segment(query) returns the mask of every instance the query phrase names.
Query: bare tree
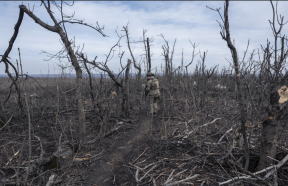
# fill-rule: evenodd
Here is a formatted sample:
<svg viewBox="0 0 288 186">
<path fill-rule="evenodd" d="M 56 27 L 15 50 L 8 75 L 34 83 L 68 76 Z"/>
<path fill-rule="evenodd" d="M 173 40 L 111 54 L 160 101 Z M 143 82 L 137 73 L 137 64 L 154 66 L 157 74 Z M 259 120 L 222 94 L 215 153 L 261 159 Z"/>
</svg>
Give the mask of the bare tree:
<svg viewBox="0 0 288 186">
<path fill-rule="evenodd" d="M 18 35 L 19 29 L 21 25 L 24 16 L 24 12 L 20 10 L 18 20 L 14 28 L 14 32 L 9 42 L 9 45 L 7 49 L 4 54 L 5 55 L 0 55 L 1 56 L 2 56 L 0 63 L 3 62 L 5 65 L 5 72 L 12 81 L 13 82 L 10 86 L 10 90 L 8 95 L 4 102 L 4 104 L 9 100 L 11 93 L 13 85 L 14 85 L 18 95 L 18 104 L 17 108 L 18 110 L 18 106 L 23 107 L 21 103 L 20 89 L 17 83 L 17 81 L 19 77 L 19 70 L 17 70 L 15 66 L 12 64 L 8 58 L 9 58 L 9 54 L 11 51 L 13 47 L 13 45 Z M 15 75 L 15 79 L 12 75 L 9 70 L 9 66 L 11 66 L 13 68 Z M 8 121 L 7 125 L 9 123 Z"/>
<path fill-rule="evenodd" d="M 147 38 L 147 49 L 148 63 L 148 72 L 151 72 L 151 61 L 150 48 L 149 38 Z"/>
<path fill-rule="evenodd" d="M 92 101 L 94 110 L 95 108 L 95 100 L 94 93 L 94 89 L 92 85 L 92 76 L 89 68 L 88 67 L 87 63 L 85 62 L 87 61 L 84 61 L 84 65 L 87 72 L 88 73 L 89 81 L 90 94 Z"/>
<path fill-rule="evenodd" d="M 195 54 L 195 50 L 198 45 L 199 47 L 199 43 L 197 46 L 194 42 L 193 45 L 190 40 L 189 41 L 191 44 L 193 48 L 192 57 L 191 62 L 189 62 L 185 67 L 187 76 L 188 74 L 188 67 L 193 63 L 195 56 L 197 56 L 199 52 Z"/>
<path fill-rule="evenodd" d="M 206 68 L 205 62 L 207 55 L 208 52 L 204 52 L 202 57 L 200 53 L 201 62 L 201 66 L 200 69 L 202 73 L 201 75 L 202 79 L 202 81 L 201 85 L 202 85 L 200 93 L 201 94 L 200 99 L 201 97 L 200 102 L 201 110 L 204 109 L 204 105 L 210 104 L 205 102 L 205 95 L 207 91 L 207 82 L 214 74 L 216 68 L 217 70 L 218 65 L 211 67 L 208 71 Z"/>
<path fill-rule="evenodd" d="M 183 73 L 184 62 L 184 58 L 183 54 L 184 56 L 183 52 L 183 48 L 182 49 L 181 63 L 181 73 Z"/>
<path fill-rule="evenodd" d="M 129 96 L 129 73 L 130 69 L 131 61 L 132 60 L 128 59 L 126 68 L 125 73 L 125 85 L 123 89 L 123 94 L 122 109 L 124 112 L 127 117 L 129 114 L 129 98 L 128 100 Z"/>
<path fill-rule="evenodd" d="M 148 73 L 149 65 L 148 58 L 148 54 L 145 38 L 147 37 L 145 35 L 147 31 L 146 29 L 143 29 L 143 41 L 145 53 L 146 65 L 146 69 Z"/>
<path fill-rule="evenodd" d="M 246 158 L 245 166 L 245 170 L 247 170 L 249 165 L 249 149 L 246 131 L 246 126 L 245 124 L 247 119 L 246 116 L 245 105 L 245 101 L 241 91 L 240 76 L 239 67 L 238 56 L 237 51 L 234 45 L 232 44 L 230 36 L 229 22 L 228 17 L 228 13 L 229 1 L 227 0 L 225 1 L 224 10 L 224 19 L 222 16 L 220 12 L 220 8 L 216 9 L 214 9 L 207 7 L 208 8 L 212 10 L 217 11 L 221 17 L 222 23 L 218 22 L 221 29 L 220 34 L 223 40 L 227 41 L 227 45 L 231 52 L 234 65 L 235 75 L 235 79 L 237 86 L 237 94 L 239 99 L 239 103 L 241 115 L 241 130 L 244 140 L 245 144 Z"/>
<path fill-rule="evenodd" d="M 262 69 L 262 74 L 266 74 L 266 83 L 267 95 L 268 115 L 266 120 L 262 123 L 263 125 L 261 139 L 261 143 L 260 158 L 259 162 L 257 166 L 257 170 L 260 170 L 269 166 L 274 162 L 271 158 L 275 158 L 276 154 L 276 147 L 278 140 L 278 129 L 280 124 L 280 120 L 285 116 L 284 109 L 287 105 L 287 102 L 281 102 L 280 99 L 281 93 L 286 91 L 287 84 L 288 72 L 284 73 L 284 68 L 287 67 L 287 62 L 288 48 L 285 49 L 285 41 L 287 47 L 287 38 L 284 34 L 282 37 L 281 33 L 283 26 L 288 22 L 284 23 L 284 16 L 278 16 L 277 9 L 277 2 L 276 5 L 276 11 L 272 2 L 270 1 L 272 7 L 273 13 L 273 21 L 269 21 L 274 37 L 274 48 L 270 47 L 270 42 L 267 41 L 266 47 L 262 46 L 262 50 L 264 54 Z M 277 49 L 278 43 L 278 39 L 280 39 L 280 51 Z M 277 31 L 276 27 L 277 22 L 280 27 Z"/>
<path fill-rule="evenodd" d="M 164 39 L 165 45 L 162 46 L 164 59 L 165 61 L 165 75 L 169 76 L 172 75 L 173 71 L 173 56 L 175 48 L 176 40 L 178 39 L 175 39 L 172 50 L 170 51 L 169 43 L 168 42 L 165 38 L 164 35 L 161 34 L 160 37 L 162 37 Z"/>
<path fill-rule="evenodd" d="M 141 76 L 141 67 L 140 62 L 137 66 L 136 61 L 133 54 L 130 46 L 129 35 L 128 29 L 128 25 L 125 27 L 123 27 L 126 34 L 127 41 L 128 47 L 129 50 L 133 61 L 134 67 L 135 68 L 139 71 L 138 72 L 137 79 L 140 80 Z"/>
<path fill-rule="evenodd" d="M 69 60 L 72 64 L 75 70 L 77 78 L 76 81 L 76 94 L 78 105 L 78 112 L 79 126 L 79 135 L 78 137 L 81 142 L 84 138 L 85 134 L 85 116 L 83 103 L 81 91 L 82 83 L 82 71 L 80 67 L 71 45 L 72 43 L 69 41 L 67 32 L 64 23 L 80 24 L 91 27 L 100 33 L 104 36 L 107 36 L 102 32 L 102 28 L 98 26 L 94 27 L 85 23 L 81 20 L 77 20 L 73 19 L 73 16 L 66 16 L 62 11 L 63 5 L 63 1 L 61 1 L 60 5 L 53 1 L 51 3 L 60 11 L 61 15 L 61 21 L 57 21 L 51 10 L 51 8 L 49 0 L 46 3 L 42 0 L 41 6 L 43 4 L 47 12 L 51 18 L 54 24 L 54 26 L 47 24 L 42 21 L 31 11 L 24 5 L 19 5 L 20 13 L 18 21 L 15 28 L 15 32 L 9 44 L 8 50 L 5 53 L 1 61 L 4 61 L 6 65 L 6 72 L 9 76 L 11 78 L 9 74 L 8 67 L 7 59 L 8 55 L 12 48 L 13 44 L 15 40 L 24 15 L 24 12 L 30 17 L 38 24 L 44 28 L 52 32 L 58 33 L 64 45 L 69 57 Z M 16 82 L 13 82 L 15 85 L 17 90 Z M 63 19 L 67 17 L 69 19 Z"/>
<path fill-rule="evenodd" d="M 76 53 L 80 60 L 84 62 L 92 65 L 96 68 L 102 71 L 107 73 L 109 77 L 110 77 L 117 87 L 121 89 L 122 95 L 122 111 L 125 115 L 129 115 L 129 74 L 131 62 L 131 60 L 129 59 L 126 66 L 122 66 L 122 62 L 121 62 L 124 52 L 119 56 L 120 58 L 120 64 L 122 69 L 121 70 L 118 75 L 115 75 L 110 69 L 107 64 L 112 58 L 113 57 L 114 49 L 116 46 L 120 46 L 119 43 L 123 36 L 119 36 L 119 39 L 117 43 L 112 47 L 111 48 L 109 52 L 106 56 L 106 60 L 103 62 L 96 62 L 97 56 L 95 57 L 93 61 L 89 61 L 84 55 L 83 53 L 79 52 Z M 122 74 L 126 69 L 125 73 L 125 77 L 121 78 Z"/>
<path fill-rule="evenodd" d="M 151 58 L 153 54 L 151 54 L 151 46 L 153 46 L 154 39 L 153 37 L 149 38 L 146 37 L 147 30 L 145 29 L 143 29 L 142 37 L 142 41 L 140 42 L 143 42 L 145 54 L 142 55 L 145 55 L 145 61 L 143 60 L 144 61 L 144 65 L 146 69 L 146 72 L 150 72 L 151 70 Z"/>
</svg>

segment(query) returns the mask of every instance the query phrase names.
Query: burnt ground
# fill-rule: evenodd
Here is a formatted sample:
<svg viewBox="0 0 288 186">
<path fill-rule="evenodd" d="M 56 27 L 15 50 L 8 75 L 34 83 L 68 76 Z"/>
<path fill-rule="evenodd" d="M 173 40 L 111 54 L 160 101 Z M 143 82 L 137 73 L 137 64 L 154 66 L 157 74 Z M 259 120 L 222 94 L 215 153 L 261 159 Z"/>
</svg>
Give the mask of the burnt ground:
<svg viewBox="0 0 288 186">
<path fill-rule="evenodd" d="M 148 138 L 151 124 L 150 118 L 143 117 L 133 122 L 135 128 L 130 134 L 126 134 L 123 138 L 113 142 L 109 146 L 105 148 L 102 158 L 89 168 L 93 170 L 92 171 L 85 180 L 86 184 L 84 185 L 90 185 L 87 183 L 91 183 L 91 185 L 99 186 L 122 185 L 130 185 L 132 180 L 134 179 L 134 174 L 127 165 L 134 160 L 141 154 L 140 147 L 145 146 Z M 116 138 L 113 135 L 112 138 Z"/>
<path fill-rule="evenodd" d="M 139 185 L 152 186 L 171 185 L 178 181 L 182 181 L 180 185 L 213 186 L 244 174 L 241 170 L 229 163 L 231 160 L 242 168 L 245 162 L 243 143 L 243 138 L 239 132 L 240 118 L 234 94 L 228 90 L 212 90 L 206 94 L 205 104 L 201 105 L 196 95 L 200 107 L 193 108 L 193 102 L 188 99 L 173 92 L 174 88 L 167 89 L 159 103 L 158 115 L 152 121 L 145 116 L 146 110 L 144 101 L 137 92 L 133 94 L 134 98 L 131 102 L 131 112 L 128 117 L 121 115 L 121 99 L 106 99 L 99 104 L 99 110 L 93 110 L 89 104 L 89 99 L 84 99 L 87 120 L 85 140 L 78 152 L 58 157 L 58 164 L 54 162 L 54 154 L 60 146 L 72 150 L 73 145 L 77 142 L 73 136 L 70 127 L 77 122 L 76 103 L 73 98 L 74 92 L 68 92 L 66 97 L 59 99 L 59 106 L 55 108 L 55 97 L 51 96 L 49 91 L 41 92 L 31 88 L 30 94 L 35 93 L 40 94 L 40 98 L 30 98 L 29 103 L 33 109 L 31 113 L 32 129 L 32 161 L 37 162 L 40 158 L 42 145 L 45 152 L 44 158 L 51 160 L 48 164 L 40 164 L 33 173 L 28 176 L 27 185 L 46 185 L 50 176 L 55 175 L 55 185 L 60 186 L 72 185 L 93 186 L 134 186 Z M 24 109 L 12 120 L 12 125 L 1 131 L 0 140 L 0 165 L 1 169 L 0 180 L 7 185 L 15 185 L 17 178 L 13 167 L 19 167 L 19 179 L 22 184 L 27 174 L 29 152 L 28 143 L 27 116 Z M 258 118 L 249 112 L 247 123 L 247 134 L 249 134 L 250 156 L 250 164 L 248 170 L 254 172 L 259 158 L 260 140 L 263 118 Z M 287 143 L 288 135 L 286 122 L 282 122 L 280 128 L 279 144 L 277 146 L 276 160 L 281 161 L 287 154 L 288 150 Z M 278 171 L 278 186 L 288 185 L 288 165 L 284 164 Z M 12 99 L 4 108 L 3 121 L 8 120 L 12 113 L 16 100 Z M 264 185 L 258 180 L 243 180 L 239 182 L 226 184 L 241 185 Z M 56 116 L 57 109 L 60 110 L 61 115 Z M 248 104 L 248 111 L 252 110 L 252 106 Z M 262 172 L 261 177 L 265 176 L 266 172 Z M 37 140 L 35 136 L 39 137 L 41 141 Z M 103 120 L 98 119 L 103 116 Z M 272 182 L 271 178 L 267 181 Z"/>
</svg>

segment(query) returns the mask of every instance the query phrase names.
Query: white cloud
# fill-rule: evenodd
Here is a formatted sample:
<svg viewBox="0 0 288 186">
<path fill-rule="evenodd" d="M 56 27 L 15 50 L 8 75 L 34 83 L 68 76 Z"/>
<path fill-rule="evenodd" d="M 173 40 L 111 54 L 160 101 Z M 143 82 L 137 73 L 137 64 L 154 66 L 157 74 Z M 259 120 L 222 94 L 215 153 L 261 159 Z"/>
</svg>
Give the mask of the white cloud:
<svg viewBox="0 0 288 186">
<path fill-rule="evenodd" d="M 110 49 L 118 40 L 115 30 L 118 26 L 118 32 L 124 34 L 123 28 L 130 20 L 129 29 L 131 39 L 137 41 L 142 37 L 142 29 L 149 29 L 147 36 L 155 38 L 154 45 L 151 49 L 153 53 L 152 62 L 152 66 L 159 66 L 163 62 L 162 51 L 163 39 L 157 35 L 163 34 L 169 42 L 171 48 L 176 37 L 177 40 L 174 57 L 174 63 L 176 66 L 180 65 L 182 52 L 182 47 L 184 52 L 184 60 L 187 64 L 191 59 L 192 48 L 189 39 L 194 43 L 200 43 L 197 51 L 201 50 L 202 53 L 208 49 L 208 55 L 206 61 L 207 67 L 219 64 L 228 66 L 228 62 L 224 58 L 231 59 L 231 54 L 225 42 L 221 38 L 219 33 L 220 29 L 216 20 L 221 21 L 218 13 L 207 9 L 206 5 L 212 8 L 217 8 L 222 7 L 220 11 L 222 14 L 224 2 L 213 1 L 195 2 L 191 1 L 187 2 L 155 2 L 151 1 L 145 2 L 104 2 L 76 1 L 73 7 L 65 6 L 64 11 L 68 16 L 75 11 L 75 18 L 80 19 L 85 19 L 86 23 L 94 25 L 97 20 L 100 26 L 105 25 L 104 33 L 108 35 L 108 38 L 104 38 L 96 31 L 90 28 L 80 25 L 73 25 L 65 24 L 70 40 L 75 36 L 77 45 L 81 45 L 86 44 L 84 49 L 90 60 L 97 56 L 99 61 L 103 61 Z M 260 47 L 260 44 L 265 45 L 267 38 L 272 39 L 273 35 L 267 19 L 272 20 L 272 11 L 270 2 L 252 1 L 247 2 L 231 1 L 229 9 L 229 15 L 231 36 L 235 41 L 241 60 L 243 53 L 247 46 L 248 39 L 250 38 L 250 44 L 249 51 Z M 18 57 L 18 53 L 17 48 L 20 47 L 24 71 L 31 74 L 46 73 L 48 65 L 51 67 L 58 61 L 53 60 L 49 62 L 42 60 L 48 58 L 43 54 L 39 54 L 42 50 L 52 53 L 58 52 L 62 47 L 59 41 L 60 37 L 55 33 L 49 32 L 37 24 L 27 15 L 25 15 L 17 38 L 13 48 L 9 56 L 15 61 Z M 10 39 L 14 31 L 14 26 L 18 20 L 20 2 L 0 2 L 0 33 L 1 37 L 0 44 L 0 53 L 4 53 L 7 48 Z M 49 24 L 53 25 L 51 20 L 44 7 L 38 2 L 23 2 L 26 6 L 30 5 L 30 9 L 35 4 L 34 12 L 40 19 Z M 142 43 L 132 44 L 135 56 L 139 61 L 141 53 L 143 55 Z M 116 72 L 120 67 L 119 60 L 116 55 L 109 63 L 111 69 Z M 288 2 L 278 2 L 278 12 L 287 17 L 286 9 Z M 125 38 L 121 41 L 122 49 L 125 53 L 123 61 L 130 57 Z M 4 74 L 4 66 L 0 63 L 1 74 Z M 190 68 L 192 71 L 196 63 L 199 58 L 199 56 Z M 53 8 L 56 17 L 60 18 L 57 10 Z M 282 33 L 287 33 L 288 27 L 284 27 Z"/>
</svg>

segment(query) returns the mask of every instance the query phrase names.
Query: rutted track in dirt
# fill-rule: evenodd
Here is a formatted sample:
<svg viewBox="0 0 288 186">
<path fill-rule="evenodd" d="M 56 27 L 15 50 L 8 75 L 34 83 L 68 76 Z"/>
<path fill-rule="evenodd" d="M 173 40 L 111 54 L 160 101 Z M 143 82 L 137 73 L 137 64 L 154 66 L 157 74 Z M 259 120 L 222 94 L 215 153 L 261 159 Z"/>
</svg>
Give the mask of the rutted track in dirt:
<svg viewBox="0 0 288 186">
<path fill-rule="evenodd" d="M 131 184 L 131 179 L 134 179 L 134 173 L 126 165 L 131 162 L 141 154 L 139 151 L 140 146 L 144 144 L 147 140 L 149 136 L 150 127 L 152 122 L 151 122 L 150 118 L 145 117 L 139 118 L 139 122 L 135 124 L 135 130 L 128 135 L 117 141 L 108 149 L 106 149 L 101 159 L 92 167 L 93 171 L 86 177 L 85 181 L 92 184 L 94 186 L 105 186 L 116 185 L 118 186 L 123 185 L 127 185 Z"/>
</svg>

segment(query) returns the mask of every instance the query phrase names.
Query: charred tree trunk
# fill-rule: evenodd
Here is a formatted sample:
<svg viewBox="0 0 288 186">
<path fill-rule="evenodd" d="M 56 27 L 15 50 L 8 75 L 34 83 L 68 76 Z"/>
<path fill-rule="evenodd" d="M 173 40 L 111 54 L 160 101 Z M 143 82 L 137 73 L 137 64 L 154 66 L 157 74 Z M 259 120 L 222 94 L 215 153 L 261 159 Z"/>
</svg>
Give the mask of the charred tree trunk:
<svg viewBox="0 0 288 186">
<path fill-rule="evenodd" d="M 284 43 L 285 35 L 283 36 L 280 35 L 282 29 L 285 24 L 283 20 L 284 18 L 280 13 L 280 18 L 278 21 L 277 6 L 275 12 L 274 6 L 271 0 L 270 1 L 273 12 L 273 21 L 269 21 L 274 37 L 274 48 L 270 53 L 269 41 L 266 48 L 263 52 L 265 57 L 263 60 L 264 65 L 266 65 L 266 69 L 264 66 L 263 72 L 268 74 L 267 79 L 268 99 L 268 118 L 261 124 L 263 124 L 261 140 L 260 159 L 257 166 L 256 170 L 260 170 L 265 168 L 273 163 L 273 160 L 270 158 L 276 158 L 276 147 L 278 140 L 278 130 L 279 120 L 284 116 L 283 111 L 287 109 L 283 109 L 286 105 L 286 101 L 284 102 L 280 101 L 280 95 L 282 91 L 286 92 L 287 88 L 286 86 L 283 89 L 283 85 L 287 85 L 287 81 L 288 73 L 283 76 L 283 67 L 285 67 L 286 60 L 288 53 L 288 49 L 284 50 Z M 277 46 L 278 38 L 281 38 L 281 49 L 279 50 L 280 54 L 278 56 Z M 275 21 L 275 17 L 277 17 L 277 22 L 279 25 L 279 29 L 276 31 Z M 271 57 L 274 52 L 274 63 L 270 62 L 272 61 Z"/>
<path fill-rule="evenodd" d="M 229 1 L 227 0 L 224 6 L 224 20 L 222 19 L 224 25 L 220 24 L 221 29 L 220 34 L 223 40 L 227 41 L 227 45 L 231 52 L 236 76 L 235 79 L 237 87 L 237 91 L 236 93 L 238 97 L 238 101 L 240 109 L 241 115 L 241 132 L 243 136 L 245 144 L 245 148 L 246 154 L 245 159 L 246 157 L 245 166 L 245 170 L 247 170 L 249 165 L 249 149 L 246 131 L 246 127 L 245 122 L 246 124 L 246 118 L 245 103 L 244 98 L 241 92 L 240 75 L 239 69 L 239 65 L 237 51 L 234 45 L 232 44 L 230 36 L 229 22 L 228 17 L 228 13 Z M 216 11 L 221 15 L 219 9 L 218 9 L 214 11 Z"/>
<path fill-rule="evenodd" d="M 148 68 L 149 66 L 148 71 L 149 72 L 151 72 L 151 60 L 150 51 L 149 38 L 147 38 L 147 44 L 148 58 Z"/>
<path fill-rule="evenodd" d="M 181 65 L 181 74 L 183 74 L 184 60 L 183 53 L 183 49 L 182 47 L 182 52 Z"/>
<path fill-rule="evenodd" d="M 84 65 L 88 74 L 89 78 L 89 82 L 90 94 L 92 100 L 93 108 L 96 109 L 95 104 L 95 100 L 93 92 L 94 92 L 92 82 L 92 77 L 89 69 L 88 68 L 87 63 L 86 65 L 86 61 L 84 61 Z M 102 78 L 102 73 L 101 76 Z"/>
<path fill-rule="evenodd" d="M 170 69 L 169 60 L 168 54 L 166 53 L 164 57 L 165 57 L 165 64 L 166 68 L 165 75 L 168 76 L 169 76 Z"/>
<path fill-rule="evenodd" d="M 78 140 L 82 141 L 84 139 L 86 131 L 85 117 L 84 106 L 82 98 L 81 87 L 82 89 L 82 72 L 81 68 L 79 64 L 69 41 L 66 34 L 64 32 L 62 28 L 58 25 L 57 24 L 58 29 L 57 29 L 62 41 L 65 45 L 66 49 L 68 50 L 68 54 L 71 60 L 73 66 L 76 72 L 76 95 L 78 110 L 78 120 L 79 124 L 76 126 L 75 127 L 79 129 L 78 132 L 79 130 Z"/>
<path fill-rule="evenodd" d="M 122 100 L 122 110 L 126 116 L 129 115 L 129 73 L 131 62 L 131 61 L 132 60 L 128 59 L 127 65 L 125 73 L 125 84 L 122 88 L 123 99 Z"/>
<path fill-rule="evenodd" d="M 11 51 L 14 43 L 17 37 L 21 24 L 23 20 L 24 14 L 23 10 L 20 9 L 19 16 L 18 20 L 14 28 L 14 32 L 12 37 L 9 42 L 9 45 L 7 49 L 2 57 L 0 61 L 0 64 L 2 61 L 5 65 L 5 72 L 12 81 L 13 82 L 11 86 L 10 87 L 10 92 L 3 104 L 5 104 L 9 99 L 11 94 L 12 86 L 14 85 L 18 95 L 18 107 L 19 105 L 22 109 L 23 107 L 21 103 L 20 86 L 19 88 L 16 82 L 18 80 L 19 74 L 18 70 L 17 70 L 11 62 L 7 59 L 9 54 Z M 15 76 L 15 80 L 9 70 L 9 65 L 14 69 L 16 77 Z"/>
<path fill-rule="evenodd" d="M 169 53 L 169 46 L 167 41 L 166 44 L 167 46 L 164 45 L 162 46 L 164 59 L 165 61 L 165 76 L 169 77 L 171 69 L 170 71 Z"/>
<path fill-rule="evenodd" d="M 76 72 L 76 94 L 78 110 L 78 124 L 74 127 L 78 128 L 79 133 L 77 133 L 78 140 L 81 141 L 84 139 L 86 127 L 85 122 L 85 116 L 84 107 L 83 103 L 81 90 L 82 86 L 82 72 L 81 68 L 79 64 L 69 41 L 67 35 L 63 30 L 62 28 L 56 20 L 50 9 L 50 4 L 48 1 L 48 8 L 44 2 L 45 7 L 55 25 L 56 26 L 52 26 L 47 24 L 43 22 L 30 11 L 27 9 L 25 5 L 20 5 L 19 8 L 33 19 L 36 23 L 50 31 L 55 32 L 59 34 L 64 45 L 70 58 L 72 64 Z"/>
<path fill-rule="evenodd" d="M 275 158 L 276 154 L 276 147 L 278 139 L 278 121 L 279 117 L 281 117 L 280 107 L 278 105 L 279 96 L 277 91 L 273 91 L 271 94 L 270 101 L 272 108 L 269 112 L 268 114 L 269 118 L 265 120 L 262 124 L 263 126 L 261 136 L 261 141 L 260 158 L 259 162 L 257 166 L 256 170 L 261 170 L 267 167 L 272 165 L 273 161 L 271 158 Z"/>
<path fill-rule="evenodd" d="M 238 61 L 238 57 L 236 49 L 232 43 L 231 41 L 230 34 L 229 25 L 228 14 L 228 10 L 229 2 L 230 1 L 226 0 L 226 4 L 224 12 L 224 18 L 225 20 L 224 25 L 225 23 L 226 39 L 223 32 L 222 35 L 221 33 L 223 39 L 226 40 L 228 46 L 232 54 L 232 55 L 234 66 L 236 76 L 235 78 L 237 86 L 237 90 L 238 90 L 237 94 L 239 99 L 239 103 L 241 115 L 241 132 L 243 136 L 245 144 L 246 157 L 245 166 L 245 170 L 247 170 L 249 165 L 249 146 L 247 138 L 246 127 L 245 122 L 246 124 L 246 120 L 245 103 L 244 98 L 241 92 L 240 78 L 239 65 Z"/>
<path fill-rule="evenodd" d="M 174 55 L 176 40 L 178 39 L 175 39 L 171 53 L 170 60 L 169 58 L 169 62 L 170 66 L 169 64 L 170 68 L 170 72 L 168 72 L 172 75 L 170 76 L 173 76 L 173 55 Z"/>
<path fill-rule="evenodd" d="M 143 29 L 143 42 L 145 50 L 145 54 L 146 64 L 145 63 L 146 67 L 147 73 L 149 68 L 148 57 L 148 53 L 146 44 L 145 37 L 146 30 Z"/>
</svg>

